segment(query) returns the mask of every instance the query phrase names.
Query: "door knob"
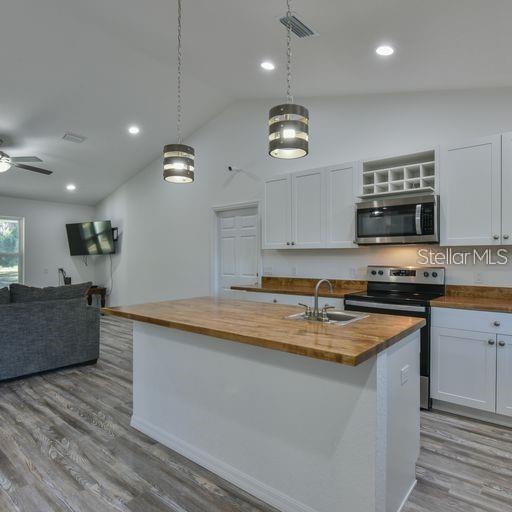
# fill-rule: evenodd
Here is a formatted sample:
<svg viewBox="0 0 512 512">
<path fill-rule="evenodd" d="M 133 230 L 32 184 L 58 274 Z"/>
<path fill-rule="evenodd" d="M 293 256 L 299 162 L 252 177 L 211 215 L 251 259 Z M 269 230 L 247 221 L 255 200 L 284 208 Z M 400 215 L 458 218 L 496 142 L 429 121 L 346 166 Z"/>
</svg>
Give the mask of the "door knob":
<svg viewBox="0 0 512 512">
<path fill-rule="evenodd" d="M 504 341 L 499 341 L 499 343 L 498 343 L 500 347 L 504 347 L 506 346 L 506 342 Z"/>
<path fill-rule="evenodd" d="M 502 324 L 498 321 L 494 321 L 493 324 L 495 327 L 498 327 Z"/>
<path fill-rule="evenodd" d="M 489 345 L 493 346 L 495 344 L 495 340 L 491 339 L 489 339 L 488 342 Z"/>
</svg>

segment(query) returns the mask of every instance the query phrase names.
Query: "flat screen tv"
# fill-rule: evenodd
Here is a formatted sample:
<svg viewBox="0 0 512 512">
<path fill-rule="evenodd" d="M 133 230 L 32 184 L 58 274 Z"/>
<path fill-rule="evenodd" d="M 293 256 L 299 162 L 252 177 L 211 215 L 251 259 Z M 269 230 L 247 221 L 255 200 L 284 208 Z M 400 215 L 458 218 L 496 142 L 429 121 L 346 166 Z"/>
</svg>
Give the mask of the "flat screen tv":
<svg viewBox="0 0 512 512">
<path fill-rule="evenodd" d="M 97 221 L 95 222 L 87 222 L 71 224 L 66 224 L 69 247 L 71 256 L 103 255 L 115 253 L 115 246 L 112 231 L 111 221 Z"/>
</svg>

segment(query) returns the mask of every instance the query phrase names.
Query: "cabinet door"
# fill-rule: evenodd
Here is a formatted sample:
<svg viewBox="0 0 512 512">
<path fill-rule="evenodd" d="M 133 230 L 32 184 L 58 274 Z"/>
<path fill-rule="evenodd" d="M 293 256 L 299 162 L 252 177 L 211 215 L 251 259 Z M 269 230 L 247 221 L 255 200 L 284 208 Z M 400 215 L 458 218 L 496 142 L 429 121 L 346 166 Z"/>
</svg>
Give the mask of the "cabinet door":
<svg viewBox="0 0 512 512">
<path fill-rule="evenodd" d="M 498 335 L 497 362 L 497 413 L 505 415 L 512 416 L 512 336 L 508 336 Z"/>
<path fill-rule="evenodd" d="M 444 328 L 432 328 L 432 344 L 431 393 L 433 398 L 486 411 L 495 412 L 496 382 L 496 334 L 492 334 Z"/>
<path fill-rule="evenodd" d="M 440 165 L 441 225 L 441 244 L 450 246 L 463 245 L 499 245 L 501 241 L 501 135 L 495 135 L 466 144 L 442 148 Z"/>
<path fill-rule="evenodd" d="M 512 161 L 512 132 L 510 132 L 502 135 L 502 245 L 508 245 L 512 244 Z"/>
<path fill-rule="evenodd" d="M 293 248 L 320 248 L 324 247 L 325 239 L 325 225 L 324 174 L 322 170 L 313 170 L 295 173 L 292 176 L 292 244 Z"/>
<path fill-rule="evenodd" d="M 356 176 L 354 163 L 350 163 L 333 168 L 330 168 L 325 171 L 326 223 L 326 247 L 333 248 L 346 248 L 357 247 L 354 243 L 355 235 L 355 199 L 357 192 Z"/>
<path fill-rule="evenodd" d="M 264 203 L 265 202 L 263 221 L 263 249 L 278 249 L 290 247 L 291 239 L 291 181 L 290 176 L 280 176 L 265 181 Z"/>
</svg>

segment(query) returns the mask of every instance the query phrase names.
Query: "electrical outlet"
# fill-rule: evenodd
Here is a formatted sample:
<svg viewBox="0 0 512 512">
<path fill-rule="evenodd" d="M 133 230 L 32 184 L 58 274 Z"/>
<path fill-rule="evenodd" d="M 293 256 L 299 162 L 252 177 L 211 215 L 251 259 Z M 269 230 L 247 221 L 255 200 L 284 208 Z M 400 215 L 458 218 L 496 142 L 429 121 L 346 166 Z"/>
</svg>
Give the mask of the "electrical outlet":
<svg viewBox="0 0 512 512">
<path fill-rule="evenodd" d="M 292 267 L 291 270 L 291 274 L 292 276 L 296 276 L 297 274 L 297 269 L 296 267 Z"/>
<path fill-rule="evenodd" d="M 44 268 L 43 270 L 43 274 L 47 274 L 49 273 L 49 269 L 48 268 Z"/>
<path fill-rule="evenodd" d="M 410 367 L 411 366 L 407 365 L 401 369 L 401 384 L 402 386 L 406 384 L 407 383 L 409 378 L 409 373 Z"/>
<path fill-rule="evenodd" d="M 474 282 L 475 284 L 479 284 L 483 283 L 483 276 L 482 272 L 475 272 L 474 275 Z"/>
<path fill-rule="evenodd" d="M 356 279 L 358 275 L 357 270 L 357 268 L 350 268 L 350 275 L 351 279 Z"/>
</svg>

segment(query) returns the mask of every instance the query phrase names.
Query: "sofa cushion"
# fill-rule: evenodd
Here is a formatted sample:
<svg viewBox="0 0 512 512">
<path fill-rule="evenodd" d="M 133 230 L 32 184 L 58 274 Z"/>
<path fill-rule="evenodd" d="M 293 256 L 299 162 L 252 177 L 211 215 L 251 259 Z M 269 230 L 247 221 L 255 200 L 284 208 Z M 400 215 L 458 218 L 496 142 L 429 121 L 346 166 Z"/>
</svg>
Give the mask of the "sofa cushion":
<svg viewBox="0 0 512 512">
<path fill-rule="evenodd" d="M 6 304 L 10 303 L 10 294 L 8 286 L 0 289 L 0 304 Z"/>
<path fill-rule="evenodd" d="M 54 287 L 39 288 L 16 284 L 12 284 L 10 287 L 10 296 L 11 302 L 17 303 L 24 302 L 36 302 L 51 300 L 64 300 L 85 297 L 87 291 L 93 283 L 89 282 L 79 284 Z"/>
</svg>

